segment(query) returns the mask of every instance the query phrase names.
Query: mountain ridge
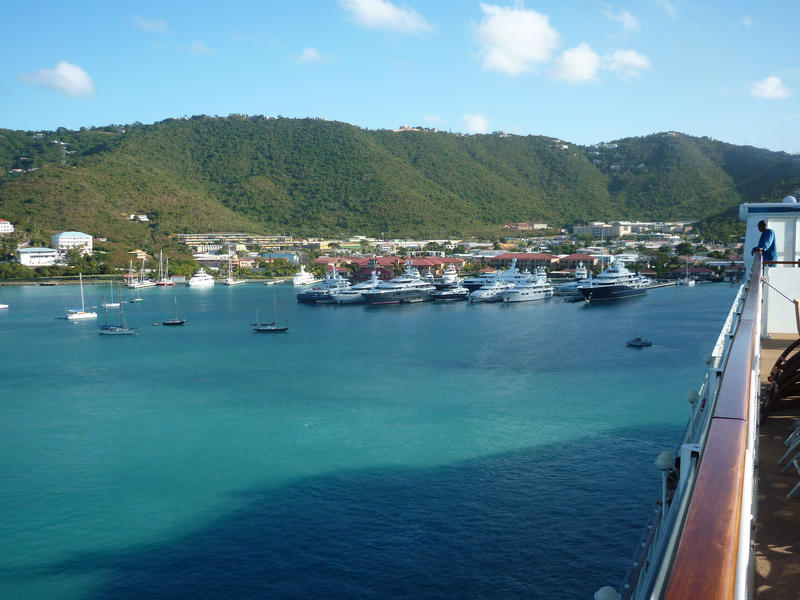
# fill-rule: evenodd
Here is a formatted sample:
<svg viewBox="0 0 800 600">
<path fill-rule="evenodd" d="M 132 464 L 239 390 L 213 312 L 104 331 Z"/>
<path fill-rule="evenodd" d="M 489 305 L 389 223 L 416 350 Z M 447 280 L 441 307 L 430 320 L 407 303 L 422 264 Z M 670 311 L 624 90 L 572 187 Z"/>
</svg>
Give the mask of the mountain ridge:
<svg viewBox="0 0 800 600">
<path fill-rule="evenodd" d="M 587 147 L 544 136 L 496 134 L 468 135 L 426 131 L 368 130 L 337 121 L 242 116 L 215 117 L 199 116 L 154 123 L 49 132 L 0 131 L 0 216 L 40 238 L 58 230 L 74 229 L 130 244 L 185 232 L 231 230 L 309 236 L 361 234 L 376 236 L 496 236 L 504 223 L 534 221 L 562 227 L 592 220 L 657 220 L 696 219 L 712 230 L 716 217 L 730 226 L 730 210 L 745 201 L 774 200 L 800 187 L 800 156 L 668 132 L 623 139 Z M 128 214 L 149 214 L 149 224 L 129 222 Z"/>
</svg>

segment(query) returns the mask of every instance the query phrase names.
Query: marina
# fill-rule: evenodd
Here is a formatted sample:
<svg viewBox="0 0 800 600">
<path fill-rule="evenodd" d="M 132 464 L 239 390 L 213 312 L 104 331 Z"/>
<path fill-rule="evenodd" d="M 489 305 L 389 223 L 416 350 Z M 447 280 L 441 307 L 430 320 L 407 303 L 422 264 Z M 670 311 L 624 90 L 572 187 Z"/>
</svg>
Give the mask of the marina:
<svg viewBox="0 0 800 600">
<path fill-rule="evenodd" d="M 119 342 L 98 337 L 95 324 L 53 320 L 63 305 L 77 296 L 78 286 L 3 286 L 10 309 L 0 314 L 0 351 L 8 357 L 0 436 L 2 590 L 14 590 L 14 597 L 52 599 L 229 596 L 291 597 L 298 590 L 315 597 L 428 597 L 534 598 L 543 588 L 555 599 L 589 598 L 600 586 L 620 582 L 661 483 L 652 458 L 677 440 L 685 422 L 687 392 L 705 372 L 704 358 L 715 339 L 737 287 L 715 283 L 694 288 L 668 287 L 624 303 L 590 305 L 549 300 L 506 304 L 434 303 L 388 307 L 298 304 L 292 285 L 216 287 L 199 294 L 184 286 L 143 290 L 148 301 L 125 309 L 126 322 L 140 334 Z M 268 315 L 274 291 L 292 329 L 280 336 L 256 336 L 248 325 L 257 309 Z M 644 352 L 630 352 L 624 341 L 639 334 L 659 342 Z M 176 301 L 186 327 L 145 327 L 174 313 Z M 81 361 L 65 361 L 48 350 L 68 344 Z M 97 304 L 106 286 L 86 286 L 87 304 Z M 592 347 L 591 369 L 579 369 L 573 359 Z M 11 351 L 24 334 L 26 353 Z M 30 354 L 46 359 L 33 366 Z"/>
</svg>

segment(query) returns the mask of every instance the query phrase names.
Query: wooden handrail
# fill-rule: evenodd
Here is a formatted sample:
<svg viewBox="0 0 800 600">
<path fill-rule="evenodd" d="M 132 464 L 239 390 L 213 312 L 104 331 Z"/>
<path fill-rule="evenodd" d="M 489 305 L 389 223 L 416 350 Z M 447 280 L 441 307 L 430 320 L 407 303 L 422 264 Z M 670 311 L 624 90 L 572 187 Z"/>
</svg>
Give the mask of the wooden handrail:
<svg viewBox="0 0 800 600">
<path fill-rule="evenodd" d="M 668 600 L 702 599 L 707 600 L 728 600 L 734 597 L 744 484 L 748 420 L 757 417 L 749 413 L 749 402 L 751 391 L 753 357 L 758 339 L 761 299 L 761 286 L 757 276 L 751 276 L 737 331 L 732 343 L 726 367 L 721 381 L 716 405 L 700 462 L 692 496 L 663 597 Z M 754 262 L 752 273 L 760 274 L 762 269 L 760 254 Z"/>
</svg>

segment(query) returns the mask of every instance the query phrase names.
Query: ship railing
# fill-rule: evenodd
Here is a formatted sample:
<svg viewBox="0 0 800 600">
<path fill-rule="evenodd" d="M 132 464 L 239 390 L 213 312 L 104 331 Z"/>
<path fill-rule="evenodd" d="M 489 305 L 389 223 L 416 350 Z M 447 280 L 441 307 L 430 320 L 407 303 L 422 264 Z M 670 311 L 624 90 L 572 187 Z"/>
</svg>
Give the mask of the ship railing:
<svg viewBox="0 0 800 600">
<path fill-rule="evenodd" d="M 662 496 L 637 547 L 637 554 L 623 581 L 622 596 L 630 600 L 661 598 L 697 598 L 712 599 L 746 598 L 749 585 L 753 494 L 752 481 L 756 432 L 761 296 L 760 280 L 751 278 L 749 284 L 740 288 L 712 352 L 706 359 L 707 371 L 700 389 L 690 391 L 691 416 L 676 453 L 664 452 L 655 463 L 662 469 Z M 761 258 L 759 254 L 751 272 L 761 274 Z"/>
</svg>

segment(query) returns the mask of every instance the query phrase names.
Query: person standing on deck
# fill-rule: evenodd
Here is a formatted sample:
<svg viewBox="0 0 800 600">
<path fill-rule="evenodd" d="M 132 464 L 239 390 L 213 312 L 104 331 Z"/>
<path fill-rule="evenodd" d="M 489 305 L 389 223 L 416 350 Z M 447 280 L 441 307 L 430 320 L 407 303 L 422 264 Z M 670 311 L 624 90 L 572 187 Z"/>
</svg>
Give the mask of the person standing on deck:
<svg viewBox="0 0 800 600">
<path fill-rule="evenodd" d="M 752 249 L 751 254 L 753 255 L 757 252 L 763 252 L 763 262 L 771 262 L 776 260 L 776 251 L 775 236 L 774 231 L 766 227 L 766 222 L 762 220 L 758 224 L 758 228 L 761 233 L 757 246 Z"/>
</svg>

